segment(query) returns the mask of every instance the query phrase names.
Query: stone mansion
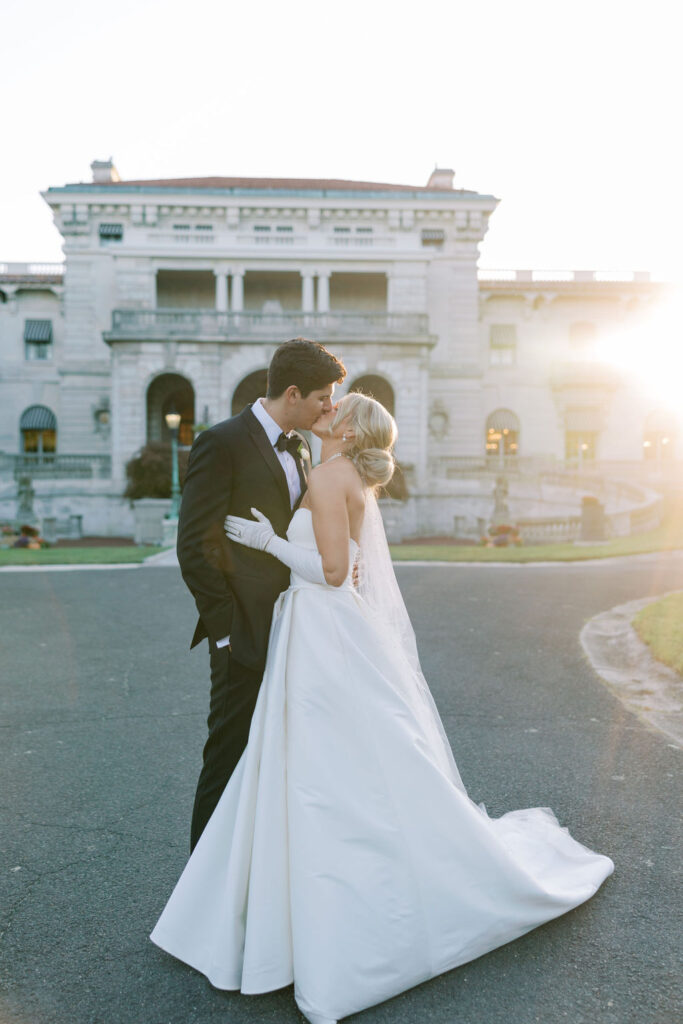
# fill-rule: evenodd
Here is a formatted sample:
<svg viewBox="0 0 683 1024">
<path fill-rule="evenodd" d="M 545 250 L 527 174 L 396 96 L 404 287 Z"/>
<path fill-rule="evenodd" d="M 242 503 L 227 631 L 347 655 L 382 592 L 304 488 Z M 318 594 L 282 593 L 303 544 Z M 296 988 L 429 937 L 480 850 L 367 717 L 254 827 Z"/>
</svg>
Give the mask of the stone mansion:
<svg viewBox="0 0 683 1024">
<path fill-rule="evenodd" d="M 233 414 L 264 392 L 265 369 L 277 344 L 299 334 L 321 341 L 343 359 L 349 373 L 337 396 L 354 387 L 373 394 L 395 413 L 399 430 L 397 450 L 409 495 L 391 521 L 393 536 L 475 533 L 487 515 L 497 474 L 508 475 L 511 515 L 570 514 L 586 479 L 626 483 L 644 487 L 632 493 L 632 508 L 647 506 L 653 482 L 683 459 L 682 425 L 644 402 L 632 384 L 595 356 L 599 337 L 647 314 L 662 297 L 663 287 L 636 273 L 627 280 L 593 272 L 478 271 L 478 250 L 499 200 L 492 196 L 453 187 L 453 172 L 435 169 L 424 186 L 318 179 L 214 178 L 124 181 L 111 161 L 95 161 L 92 182 L 51 187 L 43 194 L 64 241 L 64 265 L 0 264 L 0 517 L 14 518 L 18 478 L 25 473 L 32 481 L 36 514 L 61 521 L 76 515 L 85 534 L 132 535 L 132 511 L 123 497 L 126 462 L 148 441 L 168 438 L 164 415 L 172 406 L 181 413 L 180 444 L 190 445 L 197 430 Z M 561 474 L 574 474 L 574 498 L 562 486 Z"/>
</svg>

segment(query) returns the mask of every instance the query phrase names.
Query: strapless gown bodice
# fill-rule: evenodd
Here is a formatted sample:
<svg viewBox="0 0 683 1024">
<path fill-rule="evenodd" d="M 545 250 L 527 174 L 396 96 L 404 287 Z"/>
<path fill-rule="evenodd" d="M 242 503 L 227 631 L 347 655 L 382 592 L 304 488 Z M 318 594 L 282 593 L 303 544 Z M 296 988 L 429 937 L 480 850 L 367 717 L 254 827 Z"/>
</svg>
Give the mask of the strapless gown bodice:
<svg viewBox="0 0 683 1024">
<path fill-rule="evenodd" d="M 305 507 L 301 507 L 294 512 L 287 531 L 287 540 L 299 546 L 314 550 L 317 549 L 311 510 Z M 291 573 L 290 589 L 294 588 L 311 587 L 336 591 L 353 588 L 353 567 L 359 553 L 359 546 L 353 539 L 349 537 L 349 567 L 345 581 L 340 587 L 332 587 L 328 585 L 316 584 L 306 580 L 294 572 Z"/>
</svg>

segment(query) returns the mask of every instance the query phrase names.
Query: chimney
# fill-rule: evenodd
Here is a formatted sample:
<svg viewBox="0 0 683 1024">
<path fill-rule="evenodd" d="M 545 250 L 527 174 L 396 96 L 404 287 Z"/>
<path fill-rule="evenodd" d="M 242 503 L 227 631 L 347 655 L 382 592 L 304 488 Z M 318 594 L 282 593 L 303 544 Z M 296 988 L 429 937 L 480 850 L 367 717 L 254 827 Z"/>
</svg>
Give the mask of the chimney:
<svg viewBox="0 0 683 1024">
<path fill-rule="evenodd" d="M 103 161 L 94 160 L 90 165 L 93 175 L 93 183 L 98 184 L 105 184 L 122 181 L 111 156 L 109 160 Z"/>
<path fill-rule="evenodd" d="M 426 187 L 431 189 L 444 190 L 450 190 L 453 188 L 454 170 L 435 167 L 431 174 Z"/>
</svg>

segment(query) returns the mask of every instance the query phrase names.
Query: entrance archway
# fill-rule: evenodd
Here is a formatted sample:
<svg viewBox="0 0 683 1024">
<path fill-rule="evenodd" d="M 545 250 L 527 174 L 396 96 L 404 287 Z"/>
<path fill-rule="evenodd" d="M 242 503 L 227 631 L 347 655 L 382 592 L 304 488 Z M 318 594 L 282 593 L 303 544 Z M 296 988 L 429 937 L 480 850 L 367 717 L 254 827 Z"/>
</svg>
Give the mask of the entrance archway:
<svg viewBox="0 0 683 1024">
<path fill-rule="evenodd" d="M 155 378 L 148 387 L 147 394 L 147 442 L 170 442 L 171 436 L 164 418 L 169 411 L 175 411 L 182 415 L 178 433 L 178 443 L 182 446 L 191 446 L 194 438 L 195 408 L 195 394 L 191 383 L 183 376 L 173 373 L 168 373 Z"/>
<path fill-rule="evenodd" d="M 253 372 L 241 380 L 235 389 L 232 399 L 231 414 L 236 415 L 243 411 L 246 406 L 252 404 L 259 398 L 266 396 L 267 378 L 267 369 L 262 369 Z"/>
<path fill-rule="evenodd" d="M 382 376 L 375 374 L 367 374 L 355 379 L 349 388 L 349 392 L 358 392 L 371 397 L 375 399 L 383 405 L 392 416 L 394 415 L 395 405 L 395 400 L 394 391 L 390 383 Z"/>
</svg>

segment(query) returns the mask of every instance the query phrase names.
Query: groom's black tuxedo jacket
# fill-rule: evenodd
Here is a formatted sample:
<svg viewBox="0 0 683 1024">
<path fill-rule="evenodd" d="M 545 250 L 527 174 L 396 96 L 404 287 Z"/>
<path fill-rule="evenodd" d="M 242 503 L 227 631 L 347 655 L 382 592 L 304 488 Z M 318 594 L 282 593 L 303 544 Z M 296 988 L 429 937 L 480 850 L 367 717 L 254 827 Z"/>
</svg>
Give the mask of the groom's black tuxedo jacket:
<svg viewBox="0 0 683 1024">
<path fill-rule="evenodd" d="M 224 518 L 229 513 L 253 520 L 250 509 L 254 507 L 267 516 L 277 534 L 284 537 L 293 513 L 285 473 L 263 428 L 248 406 L 243 412 L 200 433 L 193 443 L 184 484 L 179 521 L 177 551 L 182 575 L 196 602 L 199 616 L 191 647 L 207 636 L 212 644 L 230 634 L 232 654 L 236 661 L 257 671 L 263 670 L 274 603 L 280 593 L 288 587 L 290 570 L 268 554 L 229 542 L 224 531 Z M 306 452 L 310 455 L 306 438 L 300 437 Z M 301 459 L 304 475 L 309 463 Z"/>
</svg>

